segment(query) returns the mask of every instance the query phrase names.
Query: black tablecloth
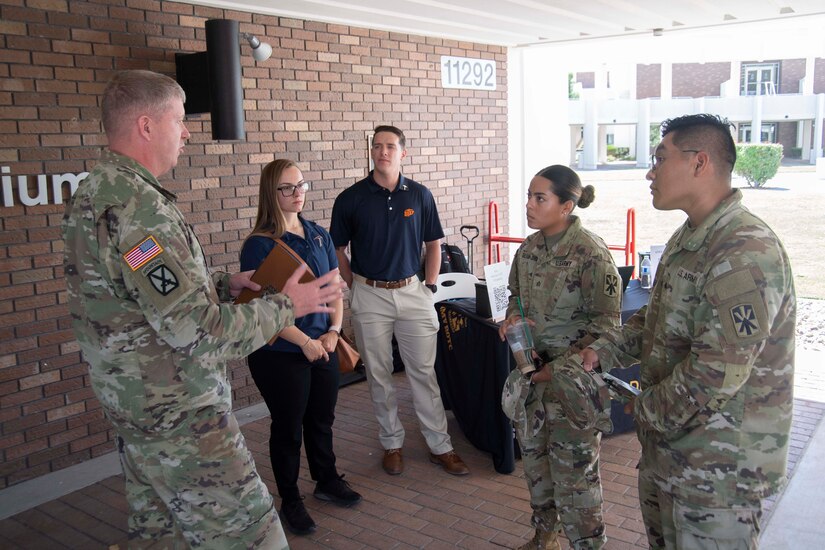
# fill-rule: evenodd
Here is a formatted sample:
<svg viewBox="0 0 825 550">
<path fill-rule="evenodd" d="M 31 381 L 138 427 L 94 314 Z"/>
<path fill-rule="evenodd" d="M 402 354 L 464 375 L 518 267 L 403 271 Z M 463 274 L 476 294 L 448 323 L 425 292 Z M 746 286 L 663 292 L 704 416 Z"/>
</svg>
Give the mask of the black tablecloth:
<svg viewBox="0 0 825 550">
<path fill-rule="evenodd" d="M 650 296 L 650 290 L 641 288 L 639 279 L 631 279 L 623 294 L 621 316 L 621 320 L 623 324 L 640 308 L 648 303 Z"/>
<path fill-rule="evenodd" d="M 501 410 L 501 396 L 504 383 L 510 371 L 511 356 L 508 345 L 499 338 L 497 324 L 475 314 L 475 299 L 461 299 L 436 303 L 440 326 L 435 367 L 445 408 L 452 410 L 465 436 L 477 449 L 492 453 L 495 470 L 500 473 L 510 473 L 515 470 L 514 435 L 511 423 Z"/>
<path fill-rule="evenodd" d="M 496 471 L 502 473 L 511 473 L 515 467 L 514 432 L 510 421 L 502 412 L 500 402 L 504 383 L 511 369 L 511 356 L 508 345 L 500 340 L 496 323 L 475 313 L 475 300 L 469 298 L 436 303 L 440 326 L 435 367 L 445 408 L 452 410 L 465 436 L 478 449 L 491 453 Z M 641 289 L 638 280 L 631 280 L 623 296 L 621 317 L 623 323 L 648 301 L 650 290 Z M 622 433 L 633 428 L 632 417 L 624 414 L 622 403 L 614 402 L 612 407 L 613 433 Z M 629 369 L 615 369 L 610 372 L 628 382 L 639 379 L 638 365 Z"/>
</svg>

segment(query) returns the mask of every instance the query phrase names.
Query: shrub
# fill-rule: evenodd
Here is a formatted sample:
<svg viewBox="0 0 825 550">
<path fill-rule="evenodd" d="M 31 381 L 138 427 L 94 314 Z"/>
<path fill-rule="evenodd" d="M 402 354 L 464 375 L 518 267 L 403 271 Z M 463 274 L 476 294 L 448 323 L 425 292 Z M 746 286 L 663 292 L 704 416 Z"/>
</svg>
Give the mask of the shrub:
<svg viewBox="0 0 825 550">
<path fill-rule="evenodd" d="M 614 145 L 607 145 L 606 149 L 606 153 L 608 161 L 625 160 L 630 160 L 630 149 L 627 147 L 618 147 Z"/>
<path fill-rule="evenodd" d="M 749 144 L 741 143 L 736 145 L 737 153 L 737 159 L 734 169 L 734 173 L 745 178 L 750 187 L 761 187 L 770 179 L 776 175 L 783 155 L 783 148 L 781 144 Z"/>
</svg>

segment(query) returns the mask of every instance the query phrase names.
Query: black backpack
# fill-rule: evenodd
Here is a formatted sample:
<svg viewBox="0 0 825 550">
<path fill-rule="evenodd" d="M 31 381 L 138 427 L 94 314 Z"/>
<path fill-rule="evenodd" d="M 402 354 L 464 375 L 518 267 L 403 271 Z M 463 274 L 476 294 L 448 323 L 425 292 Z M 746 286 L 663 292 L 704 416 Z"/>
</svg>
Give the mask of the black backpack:
<svg viewBox="0 0 825 550">
<path fill-rule="evenodd" d="M 466 257 L 458 246 L 441 243 L 441 264 L 440 273 L 471 273 Z"/>
</svg>

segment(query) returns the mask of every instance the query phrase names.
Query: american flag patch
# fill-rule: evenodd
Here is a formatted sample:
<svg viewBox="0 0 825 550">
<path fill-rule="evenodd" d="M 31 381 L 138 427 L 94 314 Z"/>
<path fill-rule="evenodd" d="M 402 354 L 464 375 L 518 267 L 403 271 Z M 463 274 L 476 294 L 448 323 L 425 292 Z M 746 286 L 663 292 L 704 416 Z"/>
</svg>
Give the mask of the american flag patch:
<svg viewBox="0 0 825 550">
<path fill-rule="evenodd" d="M 134 271 L 156 256 L 160 254 L 163 250 L 153 236 L 149 236 L 123 256 L 128 266 Z"/>
</svg>

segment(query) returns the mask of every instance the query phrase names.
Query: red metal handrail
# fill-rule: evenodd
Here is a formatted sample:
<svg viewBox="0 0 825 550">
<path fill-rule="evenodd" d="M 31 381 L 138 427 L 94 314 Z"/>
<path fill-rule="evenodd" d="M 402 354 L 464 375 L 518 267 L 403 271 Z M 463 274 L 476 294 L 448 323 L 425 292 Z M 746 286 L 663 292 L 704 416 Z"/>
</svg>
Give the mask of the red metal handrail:
<svg viewBox="0 0 825 550">
<path fill-rule="evenodd" d="M 494 201 L 490 201 L 488 208 L 488 225 L 489 233 L 487 264 L 493 263 L 493 246 L 495 242 L 495 248 L 496 262 L 501 262 L 500 243 L 519 243 L 523 242 L 524 238 L 508 236 L 499 234 L 500 230 L 498 220 L 498 204 Z M 630 207 L 627 211 L 626 230 L 626 240 L 624 245 L 607 245 L 610 250 L 624 251 L 625 261 L 625 265 L 634 265 L 634 261 L 636 256 L 636 228 L 635 209 Z M 635 268 L 633 276 L 635 279 Z"/>
</svg>

